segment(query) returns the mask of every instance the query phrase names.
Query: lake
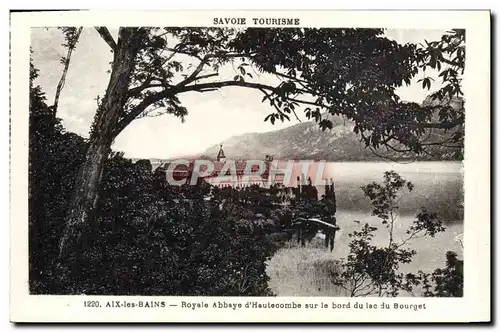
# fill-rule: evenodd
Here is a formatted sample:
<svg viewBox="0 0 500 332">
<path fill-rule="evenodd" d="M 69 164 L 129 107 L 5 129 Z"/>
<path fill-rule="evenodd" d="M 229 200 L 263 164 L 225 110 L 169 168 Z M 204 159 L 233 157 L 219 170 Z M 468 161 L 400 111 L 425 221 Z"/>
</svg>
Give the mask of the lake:
<svg viewBox="0 0 500 332">
<path fill-rule="evenodd" d="M 463 218 L 463 164 L 459 162 L 417 162 L 405 164 L 378 162 L 341 162 L 337 163 L 330 163 L 326 169 L 327 177 L 331 177 L 335 183 L 338 210 L 353 211 L 371 211 L 371 206 L 369 201 L 364 195 L 360 187 L 374 181 L 381 182 L 385 171 L 394 170 L 401 176 L 414 184 L 414 190 L 410 192 L 405 191 L 401 193 L 401 198 L 399 202 L 399 209 L 401 214 L 414 214 L 420 207 L 426 207 L 429 211 L 436 212 L 444 222 L 460 223 Z M 324 193 L 324 188 L 319 187 L 320 194 Z"/>
<path fill-rule="evenodd" d="M 413 191 L 402 193 L 399 203 L 399 215 L 395 225 L 395 240 L 404 237 L 406 229 L 411 225 L 420 208 L 425 206 L 429 211 L 436 212 L 447 230 L 433 238 L 426 237 L 413 240 L 409 245 L 418 252 L 410 264 L 402 265 L 400 270 L 404 273 L 421 271 L 430 272 L 445 265 L 445 252 L 452 250 L 462 259 L 462 245 L 455 238 L 463 233 L 463 167 L 461 162 L 415 162 L 407 164 L 376 162 L 340 162 L 328 164 L 327 173 L 335 182 L 337 203 L 337 223 L 341 228 L 336 237 L 335 249 L 331 252 L 325 248 L 310 246 L 303 248 L 290 247 L 280 249 L 268 263 L 267 273 L 271 277 L 270 286 L 278 296 L 342 296 L 341 292 L 330 284 L 326 271 L 318 268 L 333 260 L 345 258 L 348 252 L 349 234 L 360 227 L 353 220 L 358 220 L 363 224 L 367 222 L 379 228 L 374 239 L 375 245 L 387 245 L 388 237 L 384 227 L 377 218 L 371 215 L 371 206 L 369 200 L 365 198 L 360 187 L 374 181 L 381 182 L 385 171 L 394 170 L 407 180 L 411 181 L 415 187 Z M 319 187 L 320 194 L 325 190 Z"/>
</svg>

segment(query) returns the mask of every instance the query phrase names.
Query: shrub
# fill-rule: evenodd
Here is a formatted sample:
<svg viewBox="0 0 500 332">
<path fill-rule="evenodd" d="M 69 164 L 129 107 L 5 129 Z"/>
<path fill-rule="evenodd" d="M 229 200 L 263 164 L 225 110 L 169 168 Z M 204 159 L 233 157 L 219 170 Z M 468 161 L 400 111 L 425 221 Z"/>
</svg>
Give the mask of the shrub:
<svg viewBox="0 0 500 332">
<path fill-rule="evenodd" d="M 372 214 L 378 217 L 382 226 L 387 231 L 388 243 L 384 246 L 377 246 L 373 244 L 373 237 L 378 228 L 367 223 L 360 225 L 360 230 L 350 233 L 349 253 L 346 259 L 342 260 L 340 270 L 332 275 L 334 284 L 344 288 L 350 296 L 397 296 L 402 290 L 412 294 L 415 287 L 422 287 L 424 296 L 462 296 L 463 282 L 463 262 L 456 259 L 456 253 L 447 252 L 447 267 L 443 269 L 437 269 L 430 275 L 421 271 L 416 274 L 404 274 L 399 272 L 399 265 L 410 263 L 416 252 L 407 245 L 414 239 L 427 236 L 432 237 L 445 230 L 436 214 L 427 212 L 424 208 L 417 215 L 413 223 L 406 231 L 406 237 L 399 239 L 394 239 L 394 225 L 398 217 L 398 206 L 399 196 L 402 190 L 413 190 L 413 185 L 402 178 L 394 171 L 384 172 L 384 179 L 382 183 L 373 182 L 361 188 L 372 204 Z"/>
<path fill-rule="evenodd" d="M 146 159 L 133 163 L 116 152 L 109 158 L 105 166 L 97 208 L 93 212 L 93 219 L 81 241 L 80 250 L 73 252 L 63 261 L 58 258 L 58 245 L 73 191 L 73 186 L 84 157 L 86 141 L 74 133 L 67 133 L 46 103 L 40 88 L 30 84 L 29 207 L 30 292 L 36 294 L 167 295 L 270 295 L 265 263 L 276 248 L 269 234 L 275 222 L 270 218 L 269 197 L 261 196 L 254 189 L 238 192 L 241 199 L 236 202 L 228 202 L 227 192 L 204 186 L 169 187 Z M 260 205 L 264 215 L 259 215 L 251 207 Z M 31 66 L 32 80 L 36 78 L 38 72 Z M 258 197 L 264 197 L 266 201 L 263 205 Z"/>
</svg>

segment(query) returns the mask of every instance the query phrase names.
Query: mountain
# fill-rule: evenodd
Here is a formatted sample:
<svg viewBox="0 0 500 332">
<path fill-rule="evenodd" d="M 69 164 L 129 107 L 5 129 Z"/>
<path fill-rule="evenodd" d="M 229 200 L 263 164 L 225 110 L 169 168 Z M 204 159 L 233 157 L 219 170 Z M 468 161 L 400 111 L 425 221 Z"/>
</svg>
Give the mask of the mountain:
<svg viewBox="0 0 500 332">
<path fill-rule="evenodd" d="M 360 141 L 358 136 L 352 131 L 354 124 L 338 116 L 329 116 L 334 128 L 323 132 L 316 122 L 310 121 L 291 126 L 287 128 L 275 131 L 260 133 L 248 133 L 230 137 L 222 142 L 224 151 L 228 159 L 263 159 L 267 154 L 273 155 L 275 159 L 285 160 L 290 159 L 305 159 L 335 161 L 357 161 L 380 160 L 381 158 L 375 154 Z M 430 151 L 432 155 L 416 156 L 412 154 L 401 155 L 395 152 L 389 153 L 384 149 L 379 151 L 379 154 L 395 159 L 403 160 L 407 159 L 428 160 L 451 160 L 455 151 L 434 145 Z M 219 150 L 219 145 L 213 145 L 205 150 L 200 157 L 214 160 Z M 431 138 L 442 138 L 444 134 L 437 134 L 433 133 Z M 430 101 L 426 99 L 423 103 L 428 105 Z"/>
</svg>

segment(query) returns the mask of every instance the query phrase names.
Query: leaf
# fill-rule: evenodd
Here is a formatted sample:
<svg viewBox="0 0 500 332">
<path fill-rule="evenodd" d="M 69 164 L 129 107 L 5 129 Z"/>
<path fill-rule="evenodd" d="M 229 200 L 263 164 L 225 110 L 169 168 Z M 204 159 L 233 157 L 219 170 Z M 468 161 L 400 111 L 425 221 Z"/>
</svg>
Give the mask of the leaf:
<svg viewBox="0 0 500 332">
<path fill-rule="evenodd" d="M 306 118 L 307 117 L 309 120 L 311 116 L 311 108 L 307 107 L 309 108 L 307 108 L 303 111 L 305 111 Z"/>
<path fill-rule="evenodd" d="M 436 66 L 436 62 L 435 58 L 431 58 L 430 62 L 429 63 L 430 67 L 434 69 Z"/>
<path fill-rule="evenodd" d="M 240 65 L 239 69 L 242 75 L 245 75 L 246 74 L 246 70 L 241 66 Z"/>
<path fill-rule="evenodd" d="M 253 78 L 253 76 L 249 73 L 246 74 L 251 78 Z"/>
<path fill-rule="evenodd" d="M 322 119 L 319 124 L 320 128 L 324 131 L 327 129 L 332 129 L 333 127 L 333 125 L 331 121 L 326 119 Z"/>
<path fill-rule="evenodd" d="M 429 90 L 431 86 L 431 82 L 429 78 L 427 77 L 423 79 L 422 84 L 424 90 L 427 86 L 428 91 Z"/>
</svg>

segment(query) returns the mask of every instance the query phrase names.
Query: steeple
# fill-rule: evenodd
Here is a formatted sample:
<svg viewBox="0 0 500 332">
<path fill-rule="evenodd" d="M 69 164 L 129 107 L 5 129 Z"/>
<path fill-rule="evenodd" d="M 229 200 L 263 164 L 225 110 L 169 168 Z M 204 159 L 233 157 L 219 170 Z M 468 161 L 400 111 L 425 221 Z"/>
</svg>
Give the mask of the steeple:
<svg viewBox="0 0 500 332">
<path fill-rule="evenodd" d="M 222 144 L 220 144 L 220 149 L 217 156 L 217 161 L 220 162 L 224 162 L 226 159 L 226 157 L 222 148 Z"/>
</svg>

